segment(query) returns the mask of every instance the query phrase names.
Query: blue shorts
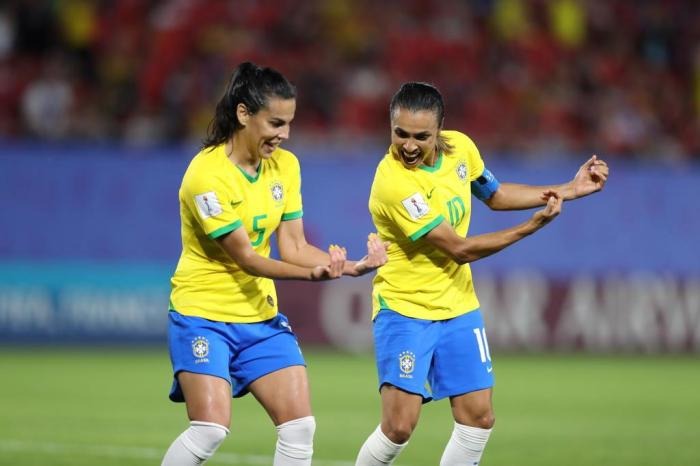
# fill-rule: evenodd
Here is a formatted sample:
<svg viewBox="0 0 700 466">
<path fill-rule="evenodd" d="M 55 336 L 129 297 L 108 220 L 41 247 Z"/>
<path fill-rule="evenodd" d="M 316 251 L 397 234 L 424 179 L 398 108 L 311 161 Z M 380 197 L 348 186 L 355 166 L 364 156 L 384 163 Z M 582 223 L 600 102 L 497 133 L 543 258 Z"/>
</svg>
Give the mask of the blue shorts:
<svg viewBox="0 0 700 466">
<path fill-rule="evenodd" d="M 269 320 L 257 323 L 229 323 L 213 321 L 198 317 L 186 316 L 170 310 L 168 334 L 170 356 L 173 368 L 174 378 L 169 397 L 172 401 L 181 402 L 185 400 L 176 375 L 182 371 L 216 376 L 226 380 L 231 384 L 233 397 L 240 397 L 248 393 L 248 386 L 257 379 L 267 374 L 286 367 L 305 364 L 299 345 L 286 317 L 281 313 Z"/>
<path fill-rule="evenodd" d="M 407 392 L 421 395 L 425 402 L 463 394 L 492 387 L 494 383 L 493 368 L 485 334 L 485 327 L 481 313 L 478 309 L 451 319 L 434 321 L 410 318 L 388 309 L 382 309 L 375 319 L 373 329 L 380 390 L 384 384 L 389 384 Z"/>
</svg>

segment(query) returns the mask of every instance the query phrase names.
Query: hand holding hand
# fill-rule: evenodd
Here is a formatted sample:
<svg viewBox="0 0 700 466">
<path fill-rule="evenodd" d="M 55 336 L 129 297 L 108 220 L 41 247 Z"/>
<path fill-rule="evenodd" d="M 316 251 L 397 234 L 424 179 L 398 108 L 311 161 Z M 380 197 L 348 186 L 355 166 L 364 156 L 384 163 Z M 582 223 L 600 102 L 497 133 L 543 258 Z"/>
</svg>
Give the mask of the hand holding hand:
<svg viewBox="0 0 700 466">
<path fill-rule="evenodd" d="M 365 274 L 378 268 L 385 264 L 388 260 L 387 255 L 387 249 L 389 244 L 382 241 L 376 233 L 371 233 L 368 235 L 367 248 L 367 255 L 354 264 L 353 270 L 357 276 Z"/>
<path fill-rule="evenodd" d="M 561 211 L 563 203 L 563 199 L 558 192 L 551 190 L 547 190 L 542 193 L 542 198 L 547 200 L 547 203 L 544 208 L 534 213 L 531 219 L 533 228 L 532 232 L 533 232 L 545 226 L 558 216 Z"/>
<path fill-rule="evenodd" d="M 312 269 L 311 274 L 311 279 L 315 281 L 328 280 L 338 278 L 342 275 L 346 259 L 346 249 L 336 245 L 330 245 L 328 251 L 330 258 L 330 264 L 323 266 L 317 266 Z"/>
</svg>

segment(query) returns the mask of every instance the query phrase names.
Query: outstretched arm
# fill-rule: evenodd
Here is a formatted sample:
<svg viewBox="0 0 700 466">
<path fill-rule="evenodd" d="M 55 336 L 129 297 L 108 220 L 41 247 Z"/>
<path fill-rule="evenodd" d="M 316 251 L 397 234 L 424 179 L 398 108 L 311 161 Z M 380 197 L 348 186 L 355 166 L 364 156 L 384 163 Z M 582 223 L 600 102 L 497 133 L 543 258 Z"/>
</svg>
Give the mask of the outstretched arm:
<svg viewBox="0 0 700 466">
<path fill-rule="evenodd" d="M 360 276 L 377 269 L 388 261 L 387 252 L 388 243 L 384 243 L 375 232 L 368 235 L 367 248 L 367 255 L 358 261 L 346 261 L 343 274 L 352 276 Z"/>
<path fill-rule="evenodd" d="M 326 280 L 341 277 L 345 256 L 343 251 L 339 249 L 332 251 L 330 255 L 326 255 L 326 260 L 311 264 L 297 264 L 267 258 L 260 255 L 252 248 L 248 236 L 243 228 L 239 228 L 228 234 L 217 239 L 218 243 L 240 268 L 250 275 L 276 279 Z"/>
<path fill-rule="evenodd" d="M 573 179 L 567 183 L 548 186 L 537 186 L 509 183 L 502 183 L 492 197 L 484 202 L 493 210 L 516 210 L 532 208 L 544 205 L 548 200 L 541 195 L 546 191 L 556 191 L 566 200 L 573 200 L 593 193 L 602 190 L 610 172 L 606 162 L 594 155 L 581 166 Z"/>
<path fill-rule="evenodd" d="M 547 199 L 545 208 L 534 213 L 528 221 L 507 229 L 475 236 L 464 238 L 458 235 L 448 223 L 444 221 L 426 235 L 427 241 L 460 264 L 472 262 L 493 254 L 522 239 L 543 227 L 553 220 L 561 211 L 563 200 L 556 192 L 551 190 L 539 193 Z"/>
<path fill-rule="evenodd" d="M 277 231 L 278 245 L 282 259 L 295 265 L 310 266 L 328 263 L 330 258 L 329 254 L 310 244 L 305 240 L 302 219 L 296 219 L 282 222 Z M 344 262 L 341 274 L 353 276 L 360 276 L 378 268 L 387 261 L 386 250 L 386 245 L 380 240 L 376 234 L 370 234 L 367 241 L 368 254 L 358 261 L 346 260 L 346 249 L 338 246 L 332 246 L 328 250 L 332 253 L 342 252 Z"/>
<path fill-rule="evenodd" d="M 303 222 L 301 218 L 292 220 L 282 221 L 276 231 L 279 251 L 281 259 L 291 264 L 308 267 L 312 267 L 320 265 L 330 264 L 333 256 L 342 255 L 342 264 L 335 264 L 334 273 L 339 273 L 341 276 L 345 265 L 345 249 L 338 247 L 330 247 L 328 253 L 308 243 L 305 237 Z"/>
</svg>

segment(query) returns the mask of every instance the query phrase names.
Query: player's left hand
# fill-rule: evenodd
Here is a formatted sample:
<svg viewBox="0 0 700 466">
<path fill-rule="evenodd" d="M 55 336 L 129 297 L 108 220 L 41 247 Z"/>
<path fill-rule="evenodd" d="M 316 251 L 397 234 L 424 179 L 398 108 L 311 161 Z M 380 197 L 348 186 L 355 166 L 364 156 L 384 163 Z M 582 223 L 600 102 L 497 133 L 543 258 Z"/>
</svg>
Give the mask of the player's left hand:
<svg viewBox="0 0 700 466">
<path fill-rule="evenodd" d="M 346 265 L 346 249 L 336 245 L 330 245 L 328 249 L 329 260 L 329 264 L 316 266 L 311 269 L 310 279 L 313 281 L 320 281 L 336 279 L 342 276 Z"/>
<path fill-rule="evenodd" d="M 357 276 L 363 275 L 377 269 L 386 263 L 388 259 L 387 254 L 388 243 L 383 242 L 376 233 L 370 233 L 367 242 L 367 255 L 355 263 L 349 273 L 350 275 Z"/>
<path fill-rule="evenodd" d="M 328 250 L 330 258 L 329 271 L 330 278 L 337 278 L 342 276 L 345 264 L 346 258 L 346 249 L 337 245 L 331 245 Z"/>
<path fill-rule="evenodd" d="M 598 155 L 594 155 L 584 163 L 579 169 L 572 182 L 573 192 L 576 199 L 593 193 L 602 190 L 608 178 L 609 170 L 607 163 L 596 156 Z"/>
</svg>

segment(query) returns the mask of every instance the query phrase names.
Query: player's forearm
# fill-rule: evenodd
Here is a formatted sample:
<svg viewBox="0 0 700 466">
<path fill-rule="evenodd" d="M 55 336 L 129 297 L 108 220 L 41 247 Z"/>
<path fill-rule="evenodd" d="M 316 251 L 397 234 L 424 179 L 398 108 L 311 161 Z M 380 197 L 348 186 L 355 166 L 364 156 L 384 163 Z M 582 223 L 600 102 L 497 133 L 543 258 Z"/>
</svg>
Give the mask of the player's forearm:
<svg viewBox="0 0 700 466">
<path fill-rule="evenodd" d="M 293 246 L 288 246 L 280 250 L 280 256 L 284 261 L 298 266 L 307 267 L 314 267 L 320 265 L 327 265 L 330 261 L 330 257 L 328 253 L 308 243 L 302 243 L 304 244 Z"/>
<path fill-rule="evenodd" d="M 453 260 L 460 264 L 473 262 L 491 255 L 511 245 L 535 232 L 538 228 L 533 223 L 531 219 L 516 226 L 495 232 L 465 238 L 456 252 L 453 256 Z"/>
<path fill-rule="evenodd" d="M 498 190 L 491 199 L 486 202 L 489 207 L 494 210 L 523 210 L 541 206 L 546 204 L 546 199 L 542 198 L 542 193 L 549 190 L 557 191 L 565 201 L 575 198 L 574 192 L 570 182 L 558 185 L 542 186 L 538 186 L 509 183 L 501 183 Z"/>
<path fill-rule="evenodd" d="M 257 254 L 252 254 L 245 257 L 239 257 L 236 262 L 242 270 L 251 275 L 256 276 L 274 279 L 290 279 L 311 280 L 311 269 L 307 267 L 297 265 L 264 257 Z"/>
<path fill-rule="evenodd" d="M 359 276 L 369 272 L 370 269 L 357 265 L 359 261 L 346 260 L 344 264 L 343 275 L 354 276 Z"/>
<path fill-rule="evenodd" d="M 248 236 L 245 231 L 241 229 L 237 229 L 230 233 L 217 239 L 221 247 L 228 255 L 242 270 L 250 275 L 274 279 L 297 279 L 310 280 L 312 272 L 310 268 L 268 258 L 260 255 L 251 246 Z"/>
</svg>

